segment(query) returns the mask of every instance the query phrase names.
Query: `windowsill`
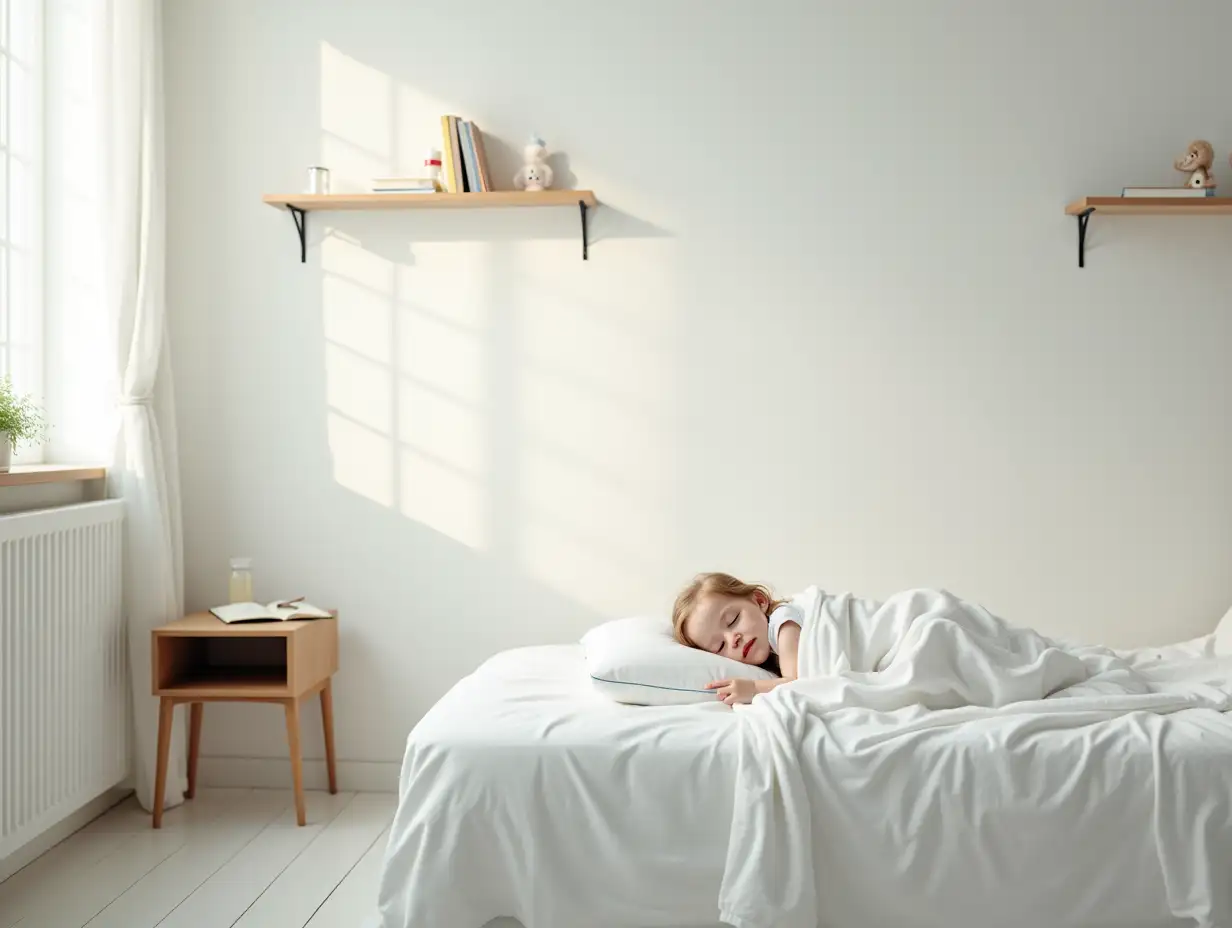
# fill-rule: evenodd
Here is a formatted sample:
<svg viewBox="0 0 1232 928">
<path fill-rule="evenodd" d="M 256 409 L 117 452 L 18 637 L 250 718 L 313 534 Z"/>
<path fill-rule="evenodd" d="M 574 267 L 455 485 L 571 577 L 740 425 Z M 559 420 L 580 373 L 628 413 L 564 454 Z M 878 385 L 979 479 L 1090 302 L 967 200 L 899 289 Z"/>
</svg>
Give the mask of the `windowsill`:
<svg viewBox="0 0 1232 928">
<path fill-rule="evenodd" d="M 106 469 L 100 466 L 76 465 L 14 465 L 8 473 L 0 473 L 0 487 L 36 485 L 40 484 L 69 483 L 105 479 Z"/>
</svg>

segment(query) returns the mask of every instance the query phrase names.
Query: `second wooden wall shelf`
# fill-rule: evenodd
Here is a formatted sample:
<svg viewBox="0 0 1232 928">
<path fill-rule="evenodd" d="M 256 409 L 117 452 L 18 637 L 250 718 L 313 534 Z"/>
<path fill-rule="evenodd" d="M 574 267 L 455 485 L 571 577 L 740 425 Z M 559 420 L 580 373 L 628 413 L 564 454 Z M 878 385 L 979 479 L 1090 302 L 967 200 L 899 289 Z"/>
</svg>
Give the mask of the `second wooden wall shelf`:
<svg viewBox="0 0 1232 928">
<path fill-rule="evenodd" d="M 1206 215 L 1232 215 L 1232 197 L 1085 197 L 1066 205 L 1065 213 L 1076 217 L 1078 222 L 1078 264 L 1080 268 L 1085 266 L 1085 243 L 1087 224 L 1091 215 L 1096 212 L 1117 215 L 1121 214 Z"/>
<path fill-rule="evenodd" d="M 316 194 L 265 195 L 262 201 L 269 205 L 290 210 L 296 226 L 301 247 L 301 262 L 306 263 L 306 214 L 310 211 L 343 210 L 359 210 L 489 208 L 579 206 L 584 260 L 588 260 L 587 209 L 597 206 L 597 198 L 592 190 L 548 190 L 535 192 L 502 191 L 492 192 L 420 194 Z"/>
</svg>

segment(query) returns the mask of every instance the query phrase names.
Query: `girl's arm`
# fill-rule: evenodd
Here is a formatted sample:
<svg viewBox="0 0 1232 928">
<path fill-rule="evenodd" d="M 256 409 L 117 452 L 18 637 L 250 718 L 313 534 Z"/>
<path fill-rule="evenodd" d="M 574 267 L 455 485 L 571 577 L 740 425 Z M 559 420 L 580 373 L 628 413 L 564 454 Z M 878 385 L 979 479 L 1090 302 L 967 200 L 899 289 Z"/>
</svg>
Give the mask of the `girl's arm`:
<svg viewBox="0 0 1232 928">
<path fill-rule="evenodd" d="M 781 677 L 769 680 L 755 680 L 744 678 L 724 679 L 708 683 L 705 688 L 716 690 L 718 698 L 728 705 L 751 702 L 754 696 L 760 693 L 767 693 L 782 684 L 791 682 L 797 679 L 800 626 L 794 622 L 785 622 L 779 629 L 777 636 L 778 652 Z"/>
<path fill-rule="evenodd" d="M 794 622 L 785 622 L 779 629 L 777 636 L 778 653 L 781 677 L 779 679 L 756 681 L 757 692 L 768 692 L 778 686 L 796 680 L 798 669 L 798 650 L 801 627 Z"/>
</svg>

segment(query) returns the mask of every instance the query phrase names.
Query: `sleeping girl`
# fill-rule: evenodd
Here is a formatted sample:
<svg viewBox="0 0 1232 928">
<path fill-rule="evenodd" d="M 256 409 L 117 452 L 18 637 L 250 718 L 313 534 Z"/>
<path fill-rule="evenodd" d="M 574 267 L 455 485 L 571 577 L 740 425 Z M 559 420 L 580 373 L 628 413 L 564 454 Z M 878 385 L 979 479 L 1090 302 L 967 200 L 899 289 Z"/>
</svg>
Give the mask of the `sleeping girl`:
<svg viewBox="0 0 1232 928">
<path fill-rule="evenodd" d="M 714 681 L 706 687 L 716 690 L 718 698 L 728 705 L 751 702 L 755 694 L 768 692 L 783 683 L 796 679 L 798 648 L 803 616 L 799 609 L 786 601 L 774 599 L 768 588 L 762 584 L 746 583 L 726 573 L 713 572 L 698 575 L 678 596 L 673 609 L 673 626 L 676 637 L 683 644 L 777 672 L 779 679 L 759 680 L 736 678 Z"/>
<path fill-rule="evenodd" d="M 832 595 L 812 586 L 789 601 L 778 599 L 763 584 L 747 583 L 723 572 L 698 575 L 678 596 L 673 611 L 674 634 L 681 643 L 779 674 L 777 678 L 756 680 L 736 676 L 707 684 L 726 705 L 735 706 L 799 678 L 813 700 L 831 709 L 854 706 L 886 712 L 913 705 L 936 710 L 966 706 L 997 707 L 1021 701 L 1109 692 L 1138 697 L 1159 692 L 1162 685 L 1141 675 L 1141 661 L 1160 659 L 1147 655 L 1070 645 L 1000 619 L 979 604 L 963 600 L 944 590 L 902 590 L 881 603 L 844 594 Z M 1213 657 L 1216 636 L 1208 636 L 1186 652 L 1185 657 Z"/>
</svg>

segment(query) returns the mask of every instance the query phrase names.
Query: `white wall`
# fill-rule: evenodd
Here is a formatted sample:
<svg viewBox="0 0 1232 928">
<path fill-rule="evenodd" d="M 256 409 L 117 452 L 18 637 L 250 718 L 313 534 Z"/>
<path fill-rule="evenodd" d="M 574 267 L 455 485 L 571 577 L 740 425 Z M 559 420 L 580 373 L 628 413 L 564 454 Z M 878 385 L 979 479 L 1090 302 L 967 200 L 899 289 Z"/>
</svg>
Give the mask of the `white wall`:
<svg viewBox="0 0 1232 928">
<path fill-rule="evenodd" d="M 252 555 L 260 596 L 302 593 L 342 609 L 343 667 L 337 681 L 339 754 L 352 761 L 396 761 L 407 730 L 451 683 L 499 648 L 572 639 L 602 617 L 665 609 L 692 572 L 720 567 L 791 590 L 811 582 L 874 596 L 914 585 L 946 586 L 1045 631 L 1128 646 L 1204 633 L 1232 601 L 1232 309 L 1224 267 L 1232 250 L 1232 219 L 1092 218 L 1087 269 L 1077 270 L 1075 221 L 1061 212 L 1070 198 L 1180 180 L 1169 164 L 1193 137 L 1209 137 L 1221 155 L 1217 174 L 1232 184 L 1224 43 L 1232 8 L 1217 2 L 974 3 L 636 2 L 305 3 L 300 0 L 174 0 L 167 4 L 170 301 L 183 468 L 189 605 L 203 607 L 224 596 L 228 554 Z M 495 138 L 498 181 L 511 175 L 523 137 L 536 130 L 561 154 L 558 173 L 599 194 L 590 262 L 581 263 L 575 211 L 310 216 L 309 264 L 301 266 L 290 217 L 259 203 L 262 193 L 299 190 L 307 164 L 331 166 L 336 190 L 417 165 L 447 111 L 469 116 Z M 210 707 L 206 756 L 283 757 L 282 721 L 274 709 Z"/>
</svg>

